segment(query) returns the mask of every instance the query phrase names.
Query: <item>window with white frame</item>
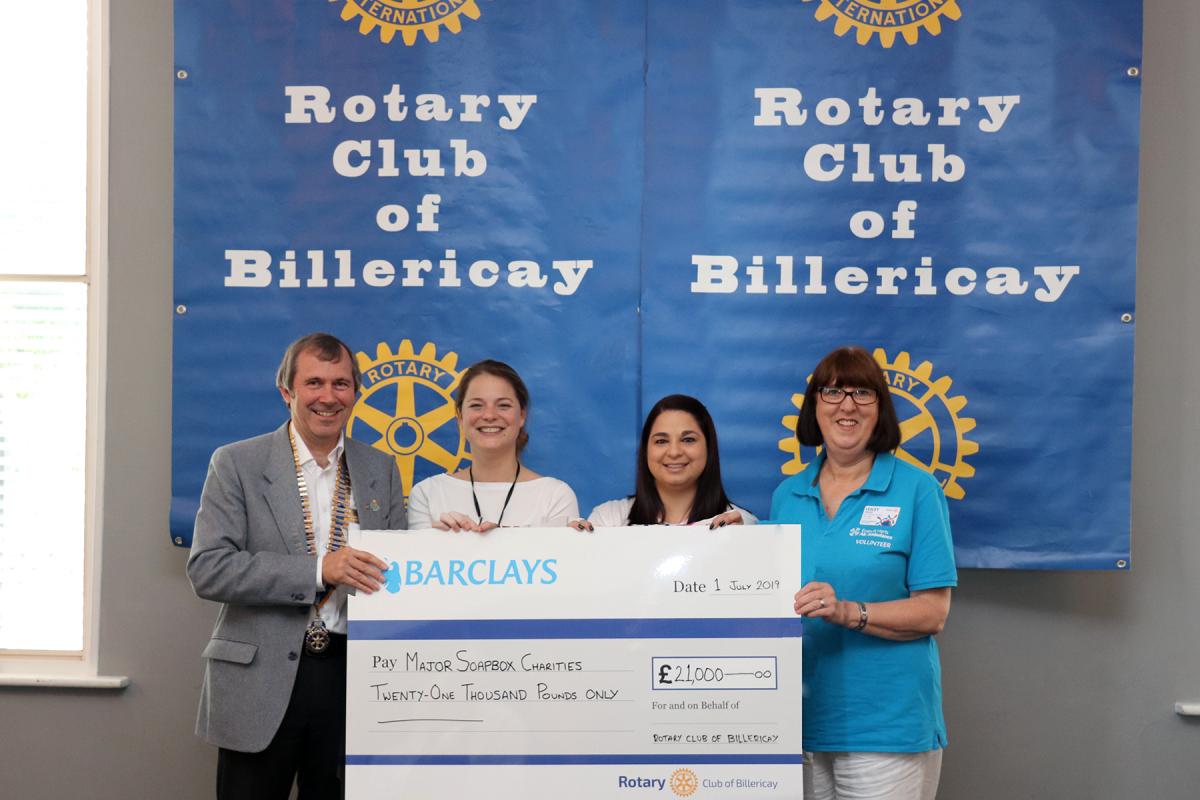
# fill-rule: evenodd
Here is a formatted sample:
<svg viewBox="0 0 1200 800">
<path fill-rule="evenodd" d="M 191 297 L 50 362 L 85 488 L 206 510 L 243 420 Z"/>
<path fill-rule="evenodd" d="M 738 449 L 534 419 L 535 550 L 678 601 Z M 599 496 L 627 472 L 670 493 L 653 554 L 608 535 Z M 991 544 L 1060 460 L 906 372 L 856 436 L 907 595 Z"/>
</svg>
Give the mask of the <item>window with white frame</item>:
<svg viewBox="0 0 1200 800">
<path fill-rule="evenodd" d="M 10 4 L 0 29 L 0 261 L 0 654 L 4 671 L 14 671 L 21 658 L 94 664 L 95 583 L 92 572 L 96 551 L 102 348 L 99 334 L 103 302 L 105 94 L 104 41 L 105 0 L 72 0 L 57 4 L 53 25 L 46 24 L 45 8 L 35 3 Z"/>
</svg>

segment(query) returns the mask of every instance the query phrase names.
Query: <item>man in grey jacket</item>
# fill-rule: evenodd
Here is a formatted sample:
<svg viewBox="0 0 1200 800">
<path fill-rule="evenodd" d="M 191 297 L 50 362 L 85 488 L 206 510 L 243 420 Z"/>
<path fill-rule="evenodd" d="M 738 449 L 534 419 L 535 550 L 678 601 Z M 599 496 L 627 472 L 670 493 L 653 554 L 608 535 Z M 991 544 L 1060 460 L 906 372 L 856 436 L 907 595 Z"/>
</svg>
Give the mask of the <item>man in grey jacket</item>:
<svg viewBox="0 0 1200 800">
<path fill-rule="evenodd" d="M 300 338 L 286 350 L 276 383 L 291 418 L 274 432 L 221 447 L 213 455 L 203 489 L 187 571 L 197 596 L 222 603 L 211 640 L 202 652 L 206 665 L 196 733 L 219 748 L 217 798 L 287 799 L 295 779 L 302 799 L 341 797 L 345 747 L 346 591 L 373 592 L 381 586 L 386 564 L 374 555 L 346 545 L 347 536 L 359 529 L 402 529 L 405 525 L 403 488 L 395 462 L 389 455 L 345 437 L 344 430 L 359 388 L 359 370 L 347 345 L 331 335 L 318 333 Z"/>
</svg>

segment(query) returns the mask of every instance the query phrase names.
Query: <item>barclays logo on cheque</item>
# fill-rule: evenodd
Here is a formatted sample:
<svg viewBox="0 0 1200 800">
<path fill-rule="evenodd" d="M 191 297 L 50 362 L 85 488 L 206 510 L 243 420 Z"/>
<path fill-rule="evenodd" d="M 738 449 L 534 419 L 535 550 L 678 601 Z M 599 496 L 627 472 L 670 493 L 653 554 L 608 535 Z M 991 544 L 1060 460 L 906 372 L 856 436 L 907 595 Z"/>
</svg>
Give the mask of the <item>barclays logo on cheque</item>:
<svg viewBox="0 0 1200 800">
<path fill-rule="evenodd" d="M 408 560 L 403 565 L 393 560 L 389 569 L 384 573 L 386 590 L 391 593 L 398 593 L 402 586 L 426 586 L 431 584 L 445 586 L 550 585 L 558 581 L 557 558 L 542 559 L 512 559 L 508 560 L 480 559 L 468 561 L 455 559 L 430 561 Z"/>
</svg>

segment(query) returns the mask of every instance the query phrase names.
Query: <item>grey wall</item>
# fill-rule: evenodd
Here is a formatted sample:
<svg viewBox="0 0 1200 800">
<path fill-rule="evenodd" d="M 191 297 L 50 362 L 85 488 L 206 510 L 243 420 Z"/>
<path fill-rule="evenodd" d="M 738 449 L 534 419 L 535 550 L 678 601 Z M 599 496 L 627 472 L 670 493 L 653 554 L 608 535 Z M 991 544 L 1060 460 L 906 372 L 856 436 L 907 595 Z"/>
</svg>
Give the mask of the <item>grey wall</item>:
<svg viewBox="0 0 1200 800">
<path fill-rule="evenodd" d="M 1200 407 L 1200 322 L 1194 310 L 1200 291 L 1193 253 L 1200 252 L 1200 54 L 1200 4 L 1193 0 L 1146 0 L 1146 20 L 1136 382 L 1132 574 L 1084 574 L 965 571 L 942 639 L 947 716 L 952 740 L 945 761 L 941 798 L 981 800 L 1024 798 L 1189 798 L 1200 796 L 1200 726 L 1173 715 L 1174 700 L 1200 697 L 1200 541 L 1196 498 L 1200 479 L 1200 427 L 1192 416 Z M 212 796 L 215 754 L 190 735 L 200 674 L 199 653 L 216 610 L 194 599 L 182 571 L 186 554 L 166 541 L 170 458 L 171 91 L 172 87 L 171 4 L 162 0 L 112 0 L 109 352 L 100 670 L 132 676 L 132 687 L 121 693 L 0 689 L 0 794 L 16 798 L 202 798 Z"/>
<path fill-rule="evenodd" d="M 1173 714 L 1174 701 L 1200 698 L 1200 434 L 1196 413 L 1200 406 L 1200 322 L 1192 309 L 1200 295 L 1200 156 L 1200 4 L 1192 0 L 1145 0 L 1145 17 L 1134 421 L 1132 572 L 1079 574 L 985 571 L 964 572 L 942 643 L 945 705 L 952 743 L 945 760 L 942 798 L 1200 798 L 1200 723 Z M 1050 393 L 1029 402 L 1054 402 Z"/>
</svg>

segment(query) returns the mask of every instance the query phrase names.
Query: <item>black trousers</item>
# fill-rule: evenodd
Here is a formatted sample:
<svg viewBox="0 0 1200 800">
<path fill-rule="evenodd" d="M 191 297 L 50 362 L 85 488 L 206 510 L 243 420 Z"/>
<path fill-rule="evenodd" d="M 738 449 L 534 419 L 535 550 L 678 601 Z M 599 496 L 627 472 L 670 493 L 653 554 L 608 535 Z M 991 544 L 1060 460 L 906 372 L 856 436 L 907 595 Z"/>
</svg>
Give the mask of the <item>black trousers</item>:
<svg viewBox="0 0 1200 800">
<path fill-rule="evenodd" d="M 288 800 L 294 780 L 298 784 L 300 800 L 337 800 L 343 796 L 345 743 L 346 636 L 332 634 L 329 650 L 318 656 L 302 652 L 295 682 L 287 710 L 277 732 L 265 750 L 257 753 L 248 753 L 219 748 L 217 772 L 217 799 L 223 800 Z"/>
</svg>

